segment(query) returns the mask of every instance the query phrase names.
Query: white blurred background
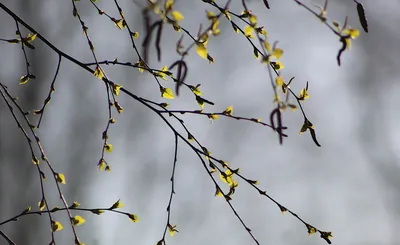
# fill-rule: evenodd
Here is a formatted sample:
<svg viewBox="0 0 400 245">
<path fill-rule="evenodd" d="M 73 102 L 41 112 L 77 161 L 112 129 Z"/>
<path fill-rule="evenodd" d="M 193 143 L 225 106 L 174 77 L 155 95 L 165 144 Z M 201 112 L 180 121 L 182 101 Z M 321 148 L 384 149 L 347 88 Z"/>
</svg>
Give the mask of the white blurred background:
<svg viewBox="0 0 400 245">
<path fill-rule="evenodd" d="M 330 0 L 327 16 L 342 23 L 347 15 L 351 26 L 360 29 L 361 35 L 342 56 L 342 67 L 337 66 L 336 55 L 341 43 L 317 18 L 290 0 L 283 1 L 269 0 L 272 9 L 268 11 L 260 0 L 246 2 L 267 30 L 271 42 L 277 40 L 284 53 L 282 60 L 285 65 L 282 75 L 286 79 L 296 77 L 291 87 L 298 92 L 308 80 L 310 97 L 303 106 L 315 127 L 321 148 L 316 147 L 308 133 L 298 136 L 303 121 L 300 111 L 283 113 L 289 136 L 281 147 L 275 132 L 269 129 L 252 123 L 221 118 L 211 124 L 205 116 L 183 115 L 185 123 L 199 141 L 217 157 L 229 162 L 233 168 L 240 167 L 243 176 L 260 181 L 260 187 L 282 204 L 319 229 L 333 232 L 332 244 L 353 245 L 400 245 L 396 235 L 400 227 L 400 132 L 398 128 L 400 116 L 398 104 L 400 65 L 400 32 L 398 28 L 400 0 L 363 1 L 370 27 L 368 35 L 361 30 L 354 1 L 348 0 Z M 66 175 L 67 185 L 62 187 L 67 201 L 79 201 L 86 208 L 108 207 L 121 197 L 123 211 L 137 213 L 140 223 L 132 223 L 124 216 L 106 212 L 99 217 L 89 213 L 78 213 L 86 219 L 85 224 L 76 228 L 80 239 L 88 245 L 129 244 L 154 244 L 161 239 L 166 222 L 174 146 L 174 134 L 155 113 L 121 93 L 118 98 L 124 110 L 109 131 L 109 140 L 114 146 L 114 152 L 105 156 L 112 168 L 111 172 L 99 172 L 96 165 L 100 157 L 102 146 L 101 134 L 108 120 L 104 83 L 64 58 L 54 93 L 38 132 L 47 155 L 56 170 Z M 206 112 L 220 112 L 232 104 L 235 115 L 267 120 L 273 107 L 273 96 L 267 70 L 254 58 L 252 46 L 241 35 L 234 33 L 229 23 L 223 19 L 220 36 L 211 39 L 207 46 L 216 63 L 210 65 L 193 53 L 188 57 L 189 71 L 187 83 L 194 85 L 200 83 L 204 97 L 214 102 L 215 106 L 206 106 Z M 167 244 L 253 244 L 252 240 L 222 198 L 214 197 L 215 188 L 196 155 L 180 141 L 176 174 L 176 194 L 172 203 L 171 222 L 180 231 L 173 237 L 167 237 Z M 17 214 L 29 206 L 36 208 L 41 196 L 37 171 L 32 163 L 28 146 L 3 100 L 0 104 L 0 222 Z M 83 62 L 94 62 L 78 20 L 72 16 L 72 3 L 68 1 L 43 0 L 39 1 L 1 0 L 4 4 L 60 49 Z M 261 244 L 326 244 L 317 234 L 309 238 L 305 226 L 289 214 L 283 216 L 276 205 L 240 180 L 232 203 Z M 36 49 L 28 52 L 32 72 L 38 77 L 24 86 L 18 85 L 18 80 L 26 72 L 21 46 L 0 42 L 0 79 L 19 100 L 25 110 L 39 109 L 47 95 L 57 64 L 58 55 L 38 40 L 34 42 Z M 94 44 L 98 59 L 136 62 L 138 58 L 133 50 L 126 31 L 120 31 L 106 16 L 100 16 L 90 2 L 82 0 L 76 3 Z M 28 216 L 0 227 L 18 244 L 48 244 L 51 240 L 48 216 Z M 103 66 L 108 77 L 139 96 L 161 102 L 158 85 L 152 76 L 132 68 Z M 182 26 L 196 35 L 199 21 L 205 23 L 205 9 L 216 11 L 201 1 L 177 1 L 175 7 L 185 15 Z M 152 46 L 150 66 L 160 69 L 176 60 L 175 45 L 180 35 L 167 26 L 162 39 L 162 62 L 158 63 Z M 145 1 L 120 0 L 131 28 L 142 34 L 136 44 L 141 45 L 144 35 L 140 6 L 145 6 Z M 0 14 L 0 38 L 15 38 L 15 21 L 1 9 Z M 59 212 L 56 216 L 64 225 L 64 230 L 56 233 L 57 244 L 74 244 L 73 236 L 65 214 Z M 193 110 L 199 107 L 188 90 L 183 90 L 181 96 L 170 102 L 173 108 Z M 51 206 L 62 205 L 50 177 L 45 186 Z M 100 0 L 97 6 L 116 17 L 118 13 L 113 1 Z M 241 1 L 232 1 L 232 11 L 241 12 Z M 323 5 L 322 1 L 304 0 L 306 6 Z M 173 81 L 164 82 L 166 87 L 174 87 Z M 8 243 L 1 237 L 0 244 Z"/>
</svg>

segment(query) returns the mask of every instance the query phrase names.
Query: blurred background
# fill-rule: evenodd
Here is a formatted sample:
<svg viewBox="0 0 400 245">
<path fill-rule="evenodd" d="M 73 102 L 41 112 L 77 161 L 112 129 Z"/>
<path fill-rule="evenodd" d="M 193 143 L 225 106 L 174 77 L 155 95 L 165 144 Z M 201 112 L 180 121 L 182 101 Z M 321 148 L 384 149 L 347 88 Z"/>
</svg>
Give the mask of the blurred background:
<svg viewBox="0 0 400 245">
<path fill-rule="evenodd" d="M 291 87 L 298 92 L 308 80 L 310 98 L 304 104 L 306 114 L 315 126 L 321 148 L 316 147 L 308 133 L 299 135 L 303 120 L 300 111 L 284 113 L 284 122 L 288 127 L 289 136 L 280 146 L 276 132 L 253 123 L 220 118 L 212 123 L 205 116 L 184 115 L 185 124 L 197 139 L 210 150 L 215 157 L 228 161 L 233 168 L 240 167 L 243 176 L 260 181 L 259 186 L 279 202 L 319 229 L 333 232 L 332 244 L 353 245 L 391 245 L 400 244 L 396 236 L 400 225 L 400 132 L 398 128 L 400 116 L 398 105 L 400 61 L 399 1 L 363 1 L 369 23 L 369 34 L 364 33 L 359 23 L 355 3 L 350 0 L 329 1 L 328 18 L 343 23 L 347 15 L 349 25 L 360 30 L 360 36 L 342 56 L 342 67 L 337 66 L 336 55 L 341 45 L 337 37 L 315 17 L 292 1 L 269 0 L 272 9 L 268 11 L 260 0 L 251 0 L 247 4 L 267 31 L 271 43 L 277 40 L 284 53 L 282 60 L 285 66 L 282 74 L 285 79 L 296 77 Z M 64 58 L 53 95 L 38 133 L 45 151 L 55 170 L 65 174 L 67 183 L 61 188 L 68 202 L 77 201 L 85 208 L 109 207 L 119 198 L 125 205 L 121 210 L 137 214 L 141 222 L 133 223 L 125 216 L 107 212 L 99 216 L 88 213 L 72 213 L 84 217 L 87 223 L 77 227 L 79 238 L 88 245 L 129 244 L 154 244 L 161 239 L 166 221 L 174 148 L 174 134 L 155 113 L 121 93 L 118 99 L 124 110 L 109 131 L 109 141 L 114 145 L 114 152 L 105 156 L 112 168 L 112 172 L 99 172 L 97 165 L 103 145 L 101 135 L 107 124 L 108 116 L 106 95 L 103 82 Z M 268 120 L 273 106 L 273 95 L 267 70 L 253 57 L 253 49 L 246 39 L 233 31 L 229 22 L 221 20 L 221 36 L 211 38 L 207 48 L 216 61 L 212 66 L 193 51 L 187 59 L 189 66 L 188 84 L 200 84 L 205 98 L 215 102 L 215 106 L 205 106 L 206 112 L 220 112 L 232 104 L 235 115 Z M 176 191 L 171 208 L 171 224 L 177 224 L 178 234 L 166 240 L 168 244 L 253 244 L 252 240 L 223 199 L 215 196 L 215 188 L 194 152 L 180 141 L 176 174 Z M 0 222 L 18 214 L 28 206 L 36 210 L 41 197 L 38 173 L 32 162 L 29 147 L 5 103 L 0 101 Z M 61 50 L 83 62 L 94 62 L 78 20 L 72 16 L 72 2 L 51 0 L 31 1 L 1 0 L 3 4 L 13 11 Z M 318 235 L 308 237 L 306 226 L 289 214 L 282 215 L 276 205 L 240 180 L 232 203 L 261 244 L 326 244 Z M 28 50 L 28 56 L 35 79 L 22 86 L 17 83 L 25 72 L 25 63 L 21 46 L 0 42 L 0 80 L 19 101 L 24 110 L 40 109 L 47 94 L 57 66 L 58 55 L 36 38 L 34 51 Z M 77 5 L 95 49 L 99 61 L 116 59 L 134 63 L 138 60 L 126 31 L 120 31 L 106 16 L 100 16 L 89 1 L 78 1 Z M 51 237 L 48 216 L 25 216 L 0 228 L 18 244 L 49 244 Z M 102 66 L 109 78 L 139 96 L 161 102 L 158 85 L 152 76 L 132 68 L 113 66 Z M 216 10 L 201 1 L 177 1 L 175 7 L 186 17 L 180 24 L 196 35 L 200 23 L 206 24 L 205 10 Z M 149 63 L 151 67 L 160 69 L 176 60 L 175 45 L 181 35 L 168 26 L 164 31 L 162 41 L 162 60 L 159 64 L 152 45 Z M 140 48 L 145 35 L 140 11 L 147 1 L 120 0 L 120 4 L 132 29 L 141 33 L 137 43 Z M 170 102 L 172 109 L 194 110 L 199 108 L 191 93 L 184 89 L 179 97 Z M 60 212 L 53 216 L 65 225 L 63 231 L 54 233 L 59 244 L 73 244 L 74 240 L 66 214 Z M 0 37 L 6 39 L 15 38 L 15 22 L 6 12 L 0 10 Z M 52 207 L 61 204 L 53 180 L 49 177 L 45 184 L 46 195 Z M 99 0 L 98 6 L 114 17 L 120 16 L 113 2 Z M 241 1 L 232 1 L 231 11 L 241 13 Z M 323 1 L 303 0 L 307 6 L 324 5 Z M 163 85 L 173 88 L 173 82 L 169 80 Z M 8 244 L 1 236 L 0 244 Z M 28 31 L 22 28 L 22 34 L 27 35 Z M 37 122 L 38 117 L 32 116 L 32 121 Z M 50 173 L 43 163 L 43 169 Z"/>
</svg>

